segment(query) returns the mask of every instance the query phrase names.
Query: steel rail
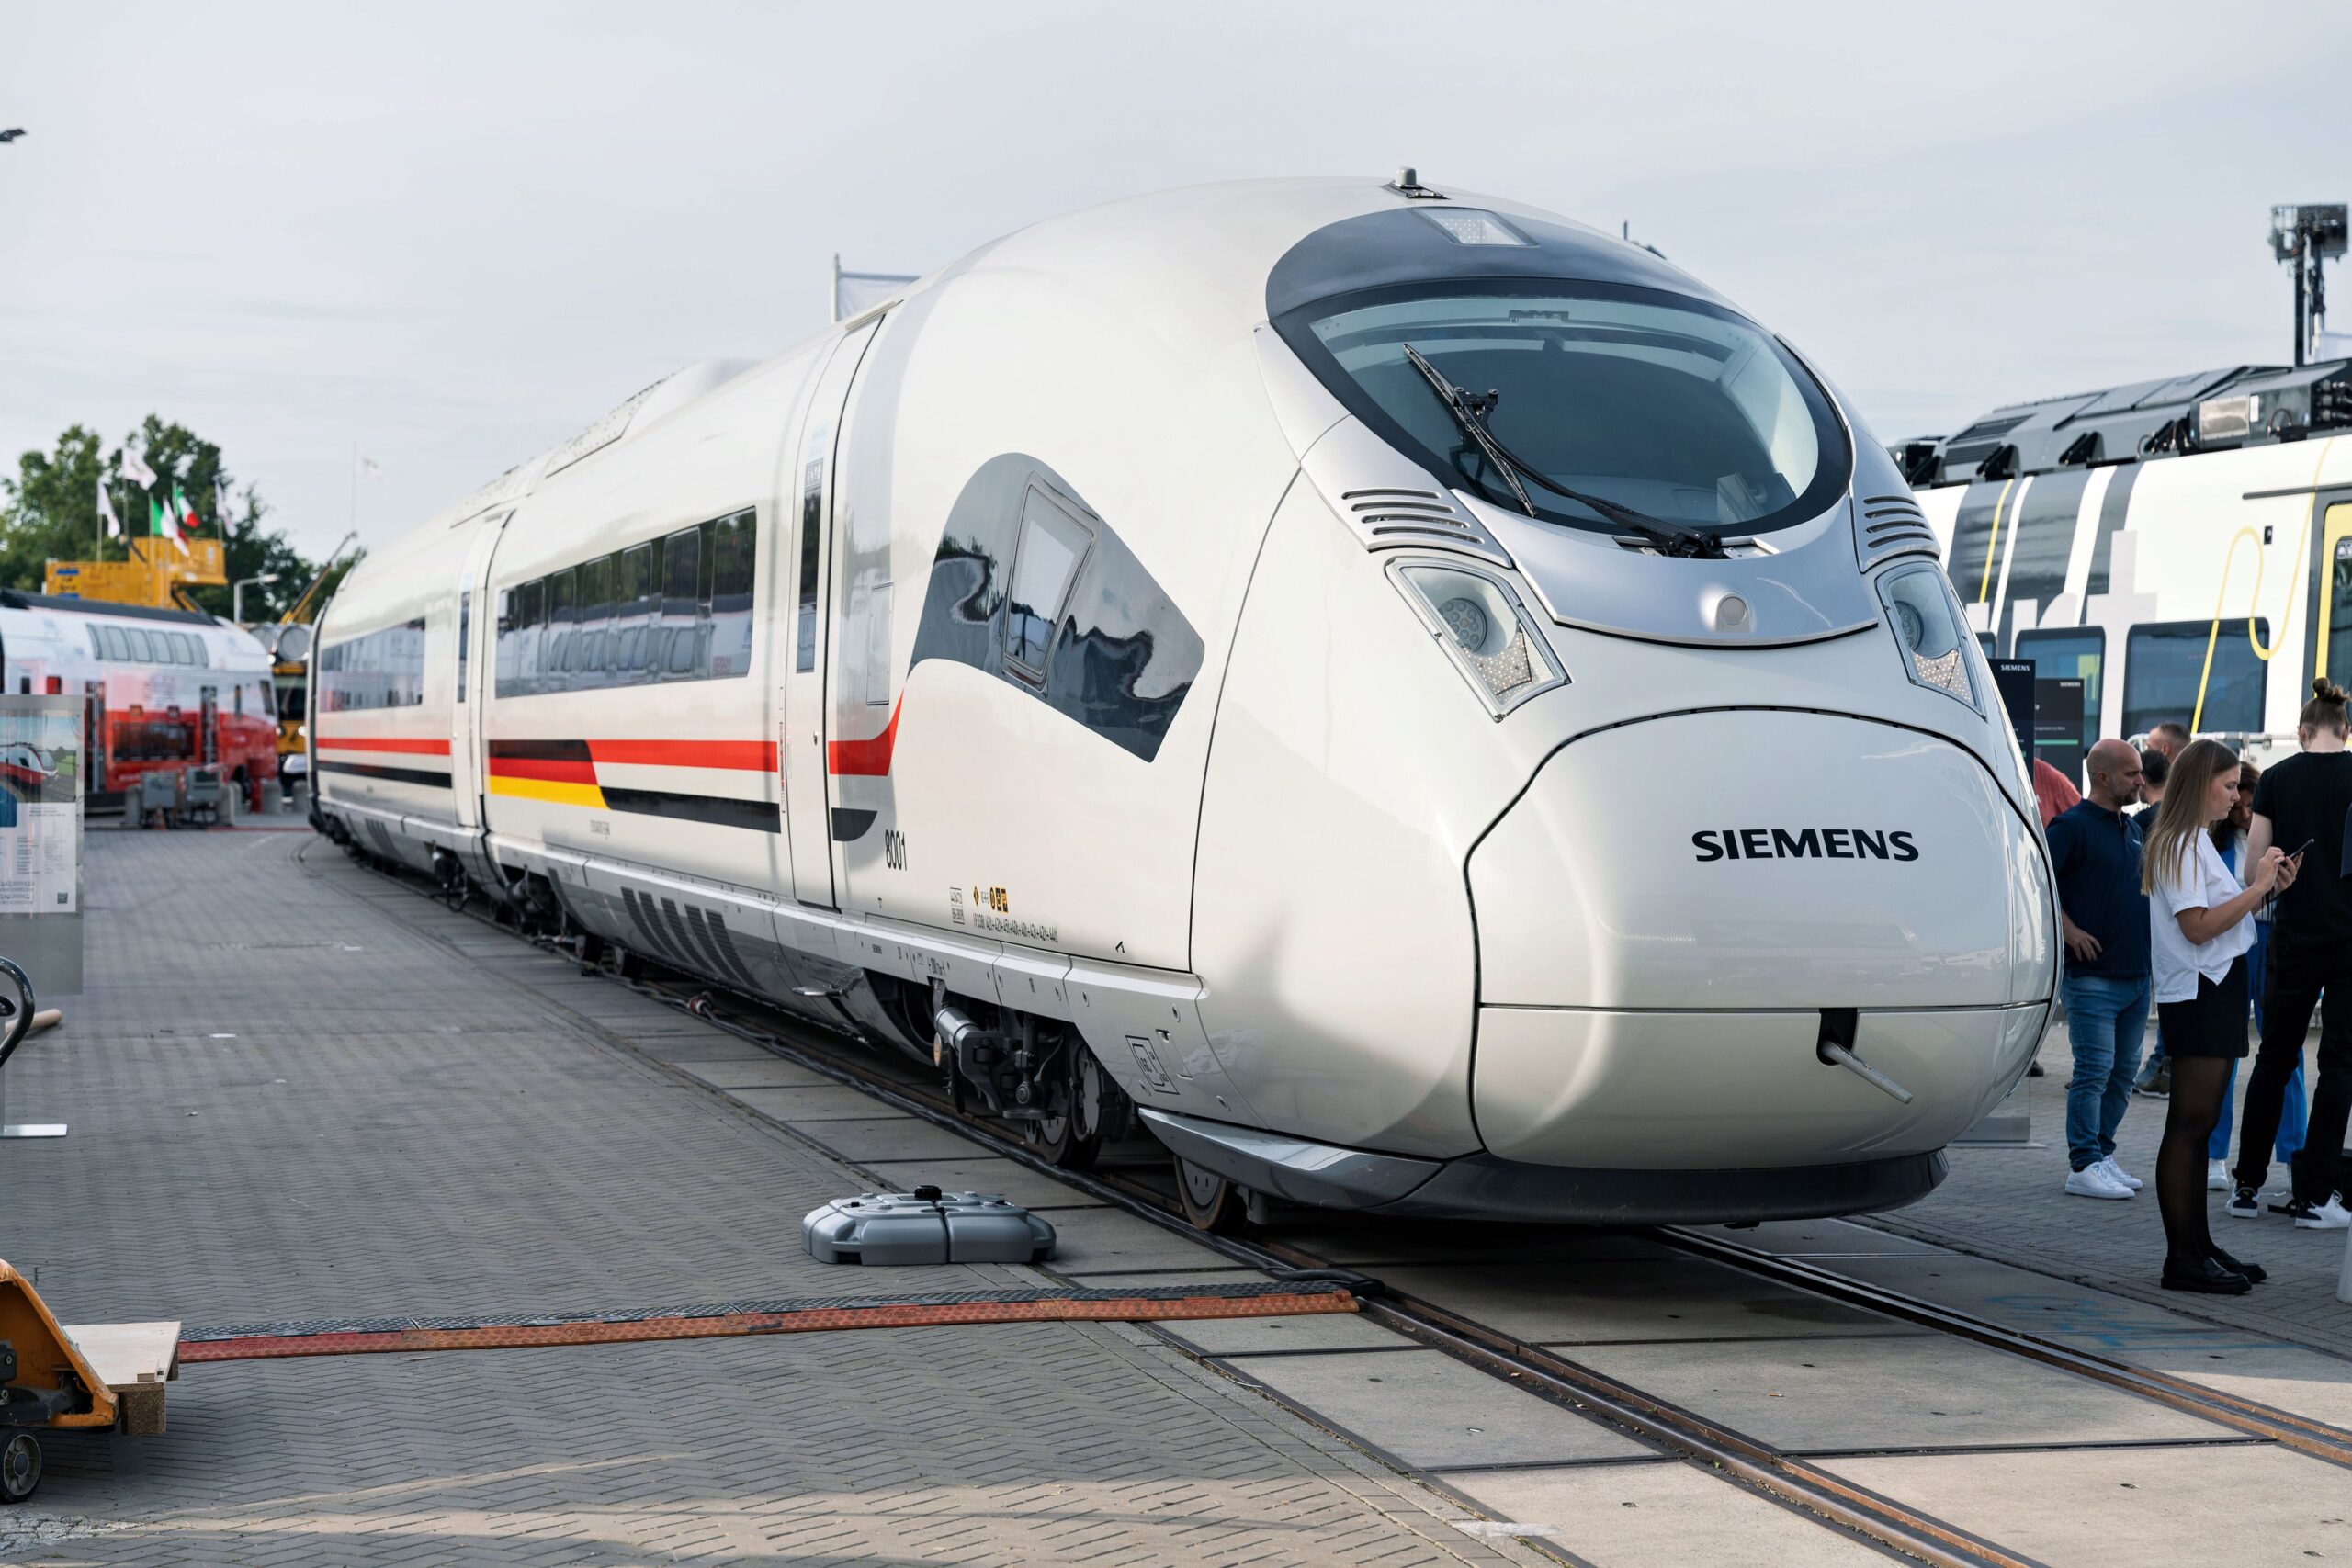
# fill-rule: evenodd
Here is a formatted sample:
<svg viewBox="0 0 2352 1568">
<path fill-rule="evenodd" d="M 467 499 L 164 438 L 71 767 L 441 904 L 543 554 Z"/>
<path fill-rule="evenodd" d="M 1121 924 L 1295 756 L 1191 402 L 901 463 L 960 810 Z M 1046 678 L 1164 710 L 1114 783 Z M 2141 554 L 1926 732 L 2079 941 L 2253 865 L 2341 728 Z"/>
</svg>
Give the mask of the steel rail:
<svg viewBox="0 0 2352 1568">
<path fill-rule="evenodd" d="M 1652 1234 L 1668 1246 L 1790 1287 L 1954 1336 L 2089 1380 L 2279 1444 L 2326 1462 L 2352 1469 L 2352 1431 L 2174 1374 L 2146 1368 L 2068 1345 L 1978 1315 L 1722 1238 L 1682 1227 L 1660 1227 Z"/>
</svg>

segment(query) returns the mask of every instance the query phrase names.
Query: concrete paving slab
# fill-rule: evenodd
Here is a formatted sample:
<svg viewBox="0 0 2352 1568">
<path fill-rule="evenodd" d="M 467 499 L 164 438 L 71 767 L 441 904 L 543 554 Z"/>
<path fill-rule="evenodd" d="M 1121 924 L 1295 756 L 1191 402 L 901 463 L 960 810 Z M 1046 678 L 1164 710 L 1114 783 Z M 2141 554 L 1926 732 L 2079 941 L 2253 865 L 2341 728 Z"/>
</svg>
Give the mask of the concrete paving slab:
<svg viewBox="0 0 2352 1568">
<path fill-rule="evenodd" d="M 2155 1370 L 2174 1373 L 2239 1397 L 2255 1400 L 2308 1417 L 2352 1429 L 2352 1360 L 2298 1346 L 2257 1345 L 2211 1348 L 2156 1349 L 2134 1353 L 2123 1359 Z"/>
<path fill-rule="evenodd" d="M 1263 1383 L 1411 1467 L 1433 1469 L 1485 1464 L 1642 1458 L 1654 1451 L 1613 1430 L 1508 1384 L 1438 1352 L 1427 1349 L 1395 1353 L 1353 1353 L 1256 1358 L 1237 1365 L 1242 1374 Z"/>
<path fill-rule="evenodd" d="M 1409 1263 L 1516 1266 L 1531 1262 L 1599 1262 L 1679 1257 L 1674 1249 L 1639 1232 L 1589 1227 L 1417 1221 L 1374 1215 L 1321 1214 L 1295 1211 L 1278 1214 L 1271 1234 L 1340 1264 L 1358 1267 Z"/>
<path fill-rule="evenodd" d="M 1815 1258 L 1942 1252 L 1932 1244 L 1845 1221 L 1826 1219 L 1805 1221 L 1773 1221 L 1741 1229 L 1725 1226 L 1694 1227 L 1703 1234 L 1782 1257 Z"/>
<path fill-rule="evenodd" d="M 1946 1253 L 1937 1256 L 1839 1259 L 1832 1265 L 1837 1271 L 2086 1349 L 2132 1359 L 2153 1350 L 2249 1348 L 2275 1343 L 2268 1336 L 2211 1321 L 2106 1291 L 1986 1258 Z"/>
<path fill-rule="evenodd" d="M 911 1115 L 885 1115 L 858 1119 L 794 1121 L 787 1124 L 842 1157 L 857 1163 L 868 1158 L 899 1161 L 934 1159 L 951 1160 L 969 1157 L 974 1146 L 968 1139 Z"/>
<path fill-rule="evenodd" d="M 1886 1568 L 1889 1559 L 1867 1545 L 1684 1462 L 1661 1462 L 1447 1473 L 1447 1483 L 1503 1520 L 1554 1527 L 1541 1539 L 1595 1568 L 1755 1568 L 1761 1564 L 1834 1568 Z"/>
<path fill-rule="evenodd" d="M 858 1089 L 827 1081 L 812 1085 L 749 1087 L 728 1090 L 729 1098 L 779 1121 L 794 1123 L 847 1121 L 870 1121 L 901 1116 L 888 1106 Z"/>
<path fill-rule="evenodd" d="M 649 1056 L 666 1062 L 693 1061 L 706 1063 L 718 1061 L 757 1062 L 775 1060 L 773 1054 L 750 1042 L 735 1041 L 716 1031 L 659 1034 L 618 1026 L 609 1031 Z"/>
<path fill-rule="evenodd" d="M 1224 1260 L 1191 1238 L 1120 1211 L 1105 1207 L 1070 1211 L 1048 1216 L 1057 1234 L 1053 1266 L 1061 1272 L 1087 1272 L 1182 1269 L 1199 1268 Z"/>
<path fill-rule="evenodd" d="M 670 1064 L 713 1088 L 723 1089 L 787 1087 L 811 1087 L 834 1081 L 798 1065 L 767 1055 L 765 1060 L 736 1057 L 699 1057 L 671 1060 Z"/>
<path fill-rule="evenodd" d="M 1824 1461 L 1825 1467 L 2042 1562 L 2054 1564 L 2196 1564 L 2224 1561 L 2233 1568 L 2307 1568 L 2352 1557 L 2352 1514 L 2341 1472 L 2273 1447 L 2242 1444 L 2229 1447 L 1869 1458 Z"/>
<path fill-rule="evenodd" d="M 1382 1267 L 1378 1275 L 1393 1288 L 1460 1311 L 1526 1340 L 1562 1344 L 1621 1341 L 1926 1333 L 1871 1314 L 1750 1278 L 1710 1261 L 1684 1257 L 1668 1259 L 1558 1264 L 1523 1268 Z"/>
<path fill-rule="evenodd" d="M 1803 1450 L 2208 1439 L 2233 1435 L 2227 1429 L 2159 1404 L 1974 1345 L 1938 1336 L 1884 1339 L 1754 1339 L 1747 1342 L 1587 1347 L 1566 1352 L 1582 1363 L 1785 1448 Z"/>
<path fill-rule="evenodd" d="M 1181 1321 L 1159 1324 L 1159 1328 L 1192 1349 L 1206 1355 L 1250 1359 L 1261 1355 L 1339 1351 L 1407 1351 L 1425 1348 L 1417 1342 L 1351 1313 L 1290 1317 Z"/>
<path fill-rule="evenodd" d="M 1055 1213 L 1063 1209 L 1107 1207 L 1100 1200 L 1010 1159 L 986 1155 L 974 1146 L 965 1159 L 869 1160 L 862 1162 L 896 1190 L 906 1190 L 915 1184 L 929 1182 L 948 1190 L 974 1190 L 999 1196 L 1044 1213 L 1058 1225 Z"/>
<path fill-rule="evenodd" d="M 1094 1288 L 1115 1289 L 1125 1287 L 1190 1285 L 1220 1285 L 1242 1282 L 1265 1282 L 1272 1277 L 1255 1270 L 1242 1269 L 1096 1273 L 1066 1272 L 1050 1261 L 1047 1266 L 1077 1284 Z"/>
</svg>

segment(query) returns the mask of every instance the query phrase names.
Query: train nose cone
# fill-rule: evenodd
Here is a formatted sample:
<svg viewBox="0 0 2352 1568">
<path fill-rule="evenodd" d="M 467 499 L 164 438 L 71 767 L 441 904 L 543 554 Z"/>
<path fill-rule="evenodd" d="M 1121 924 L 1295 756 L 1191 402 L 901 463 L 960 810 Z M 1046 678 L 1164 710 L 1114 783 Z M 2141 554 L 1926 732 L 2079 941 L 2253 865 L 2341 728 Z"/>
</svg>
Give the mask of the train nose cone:
<svg viewBox="0 0 2352 1568">
<path fill-rule="evenodd" d="M 2054 978 L 2054 919 L 2040 840 L 1976 758 L 1947 739 L 1864 719 L 1816 714 L 1737 710 L 1667 717 L 1593 734 L 1557 751 L 1470 858 L 1481 1006 L 1474 1088 L 1480 1131 L 1497 1155 L 1552 1164 L 1757 1166 L 1914 1152 L 1948 1143 L 2006 1090 L 2039 1037 Z M 1823 1009 L 1860 1009 L 1857 1053 L 1915 1096 L 1908 1105 L 1816 1055 Z"/>
</svg>

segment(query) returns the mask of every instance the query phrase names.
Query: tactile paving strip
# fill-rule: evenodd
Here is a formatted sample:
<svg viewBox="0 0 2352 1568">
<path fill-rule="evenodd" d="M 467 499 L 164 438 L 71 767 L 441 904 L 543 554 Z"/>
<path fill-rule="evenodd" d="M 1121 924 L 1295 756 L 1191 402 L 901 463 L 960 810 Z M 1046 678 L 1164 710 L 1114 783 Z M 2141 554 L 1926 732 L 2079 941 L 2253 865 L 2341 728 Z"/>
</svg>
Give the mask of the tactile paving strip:
<svg viewBox="0 0 2352 1568">
<path fill-rule="evenodd" d="M 1058 1288 L 754 1301 L 668 1308 L 575 1314 L 307 1320 L 183 1329 L 178 1347 L 181 1363 L 310 1356 L 611 1343 L 888 1327 L 1053 1321 L 1160 1321 L 1349 1313 L 1358 1310 L 1356 1297 L 1346 1289 L 1251 1282 L 1213 1286 L 1138 1287 L 1124 1289 Z"/>
</svg>

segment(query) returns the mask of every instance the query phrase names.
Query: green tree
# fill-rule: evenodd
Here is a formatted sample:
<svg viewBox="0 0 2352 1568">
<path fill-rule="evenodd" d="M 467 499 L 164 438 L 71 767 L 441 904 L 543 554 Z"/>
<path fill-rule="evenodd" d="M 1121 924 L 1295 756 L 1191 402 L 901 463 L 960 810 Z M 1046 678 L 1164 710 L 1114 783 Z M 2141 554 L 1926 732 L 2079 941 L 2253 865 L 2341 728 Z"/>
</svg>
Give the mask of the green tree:
<svg viewBox="0 0 2352 1568">
<path fill-rule="evenodd" d="M 121 468 L 124 446 L 107 452 L 101 436 L 78 423 L 66 428 L 52 452 L 28 451 L 20 456 L 15 479 L 0 478 L 0 585 L 35 592 L 42 588 L 49 560 L 124 557 L 123 541 L 101 540 L 96 486 L 103 476 L 117 513 L 132 537 L 149 533 L 149 498 L 169 506 L 175 486 L 198 515 L 198 536 L 225 536 L 224 567 L 231 582 L 273 573 L 277 581 L 249 589 L 243 605 L 250 619 L 274 618 L 293 604 L 320 574 L 321 566 L 295 551 L 281 531 L 264 526 L 271 509 L 251 483 L 239 490 L 223 465 L 220 447 L 182 426 L 150 414 L 125 443 L 137 446 L 158 481 L 147 490 L 124 478 Z M 183 589 L 187 599 L 212 614 L 226 615 L 232 606 L 231 586 Z M 316 603 L 321 603 L 357 558 L 338 563 Z"/>
</svg>

